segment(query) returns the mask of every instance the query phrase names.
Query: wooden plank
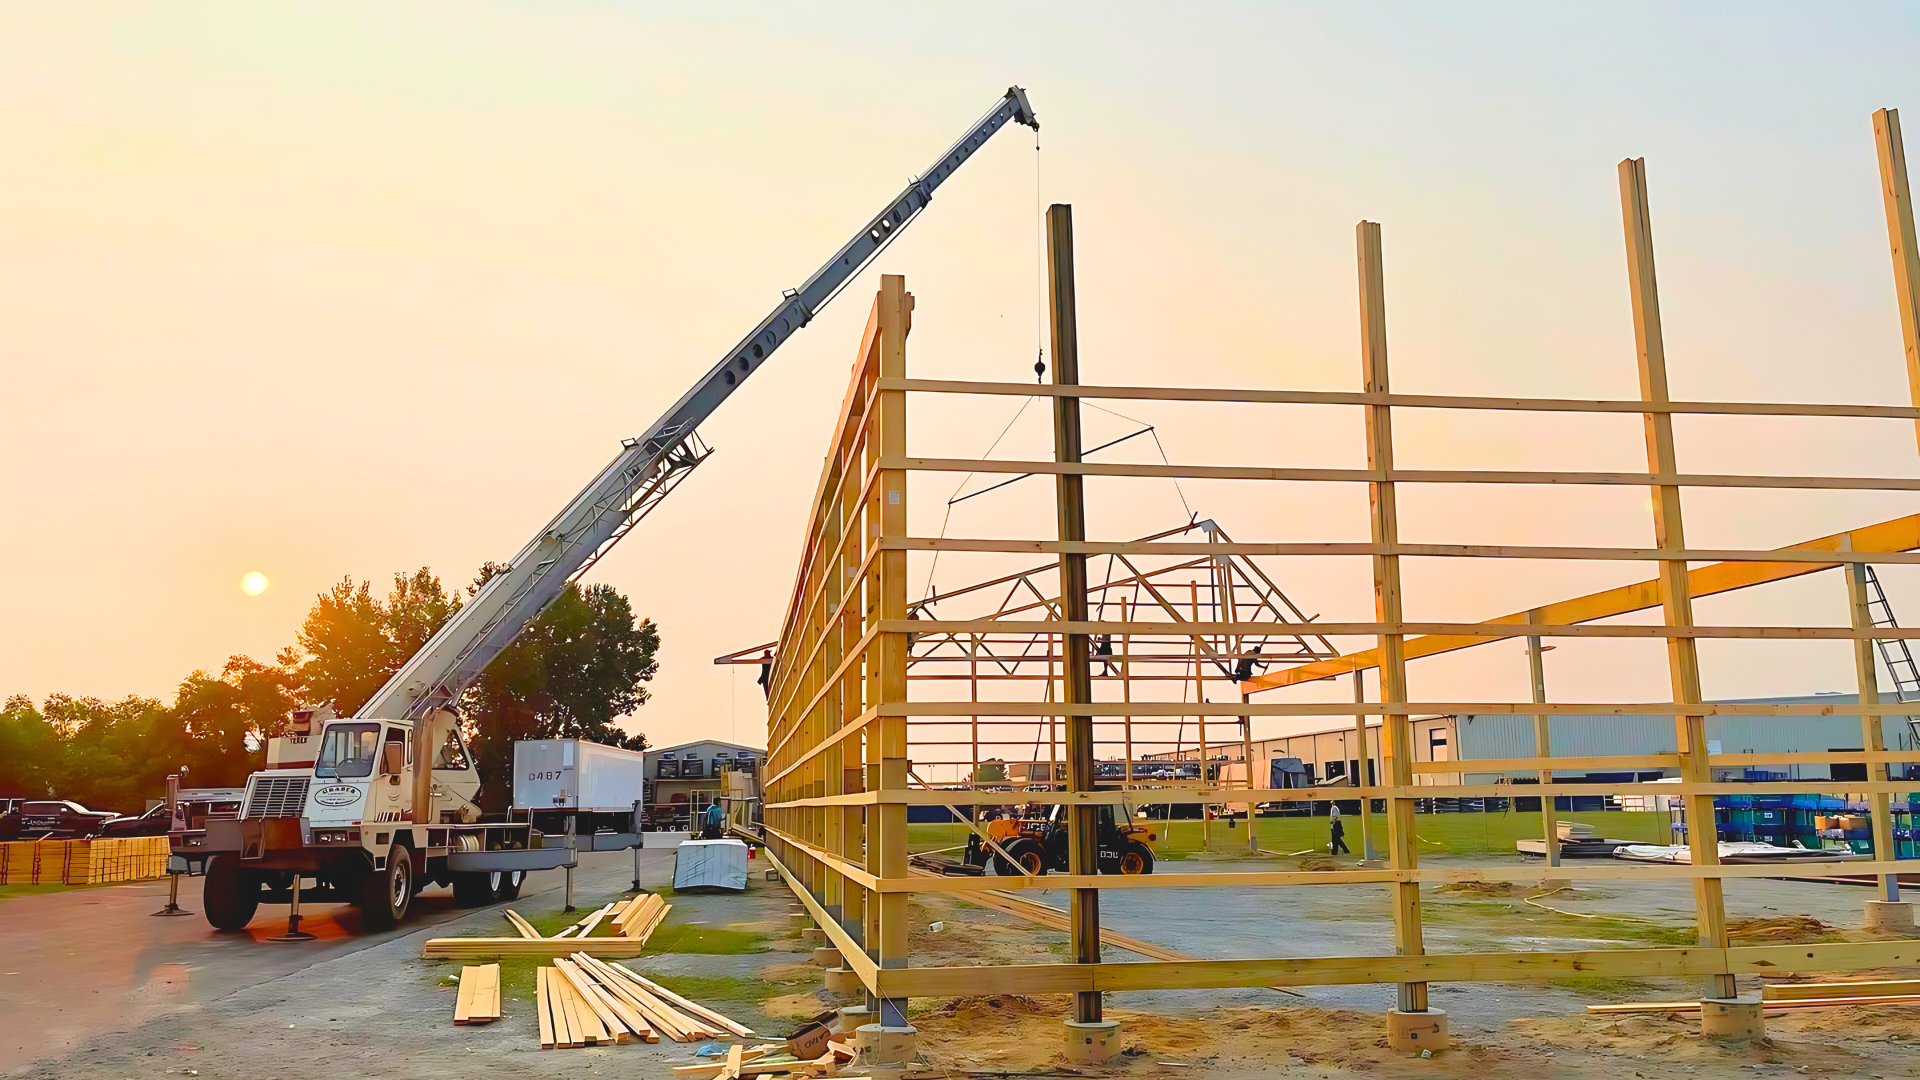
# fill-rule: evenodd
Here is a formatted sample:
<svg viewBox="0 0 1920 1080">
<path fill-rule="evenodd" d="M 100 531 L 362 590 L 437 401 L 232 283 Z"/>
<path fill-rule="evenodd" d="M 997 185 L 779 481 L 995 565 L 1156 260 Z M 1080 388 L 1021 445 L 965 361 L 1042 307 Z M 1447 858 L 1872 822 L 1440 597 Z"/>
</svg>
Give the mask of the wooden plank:
<svg viewBox="0 0 1920 1080">
<path fill-rule="evenodd" d="M 683 1012 L 699 1016 L 740 1037 L 747 1038 L 754 1037 L 754 1032 L 723 1014 L 682 997 L 661 985 L 621 965 L 606 963 L 605 967 L 616 968 L 628 979 L 636 983 L 663 1001 L 676 1007 Z"/>
<path fill-rule="evenodd" d="M 476 995 L 469 1023 L 484 1023 L 496 1021 L 501 1017 L 500 999 L 501 993 L 499 964 L 480 965 L 480 987 Z"/>
<path fill-rule="evenodd" d="M 585 1006 L 592 1012 L 616 1043 L 630 1042 L 650 1032 L 650 1026 L 637 1020 L 630 1025 L 622 1014 L 624 1010 L 603 994 L 597 983 L 575 963 L 566 959 L 556 959 L 555 966 L 569 982 Z"/>
<path fill-rule="evenodd" d="M 1535 636 L 1578 638 L 1777 640 L 1827 640 L 1920 639 L 1920 627 L 1870 627 L 1864 630 L 1846 626 L 1600 624 L 1558 623 L 1453 623 L 1388 620 L 1346 623 L 1257 621 L 1241 622 L 1198 621 L 1138 622 L 988 618 L 968 620 L 915 619 L 881 622 L 883 631 L 906 626 L 911 633 L 967 635 L 996 632 L 1009 635 L 1123 633 L 1197 637 L 1210 634 L 1344 636 L 1390 634 L 1461 635 L 1500 640 Z"/>
<path fill-rule="evenodd" d="M 479 991 L 479 966 L 466 966 L 460 970 L 454 1015 L 454 1024 L 467 1024 L 473 1015 L 475 999 Z"/>
<path fill-rule="evenodd" d="M 1548 604 L 1541 608 L 1544 618 L 1553 623 L 1575 623 L 1615 617 L 1657 606 L 1660 602 L 1657 579 Z M 1797 551 L 1908 552 L 1920 547 L 1920 515 L 1911 515 L 1789 546 L 1785 550 Z M 1825 568 L 1818 564 L 1761 563 L 1755 564 L 1722 562 L 1688 571 L 1690 594 L 1699 598 L 1799 576 Z M 1377 653 L 1363 652 L 1257 676 L 1242 686 L 1250 692 L 1322 679 L 1378 665 Z M 1473 647 L 1486 639 L 1474 637 L 1441 636 L 1411 639 L 1407 644 L 1408 660 Z M 1497 623 L 1527 622 L 1524 610 L 1489 621 Z"/>
<path fill-rule="evenodd" d="M 1575 399 L 1500 397 L 1277 389 L 1078 385 L 1071 391 L 1073 397 L 1139 400 L 1356 406 L 1374 405 L 1407 408 L 1642 414 L 1653 410 L 1669 414 L 1795 416 L 1920 419 L 1920 404 L 1913 407 L 1865 404 L 1775 403 L 1674 401 L 1654 405 L 1629 399 Z M 878 389 L 925 393 L 1041 397 L 1062 396 L 1068 392 L 1045 384 L 888 377 L 880 380 Z"/>
<path fill-rule="evenodd" d="M 719 1075 L 720 1080 L 738 1080 L 743 1066 L 743 1046 L 739 1044 L 733 1044 L 729 1048 L 726 1062 Z"/>
<path fill-rule="evenodd" d="M 1218 466 L 1026 460 L 889 456 L 882 458 L 881 469 L 891 471 L 976 474 L 1063 475 L 1139 478 L 1241 480 L 1334 483 L 1480 484 L 1538 486 L 1649 486 L 1693 488 L 1891 491 L 1920 491 L 1920 478 L 1785 475 L 1699 474 L 1662 471 L 1630 472 L 1475 470 L 1355 469 L 1248 466 Z"/>
<path fill-rule="evenodd" d="M 512 909 L 503 909 L 503 915 L 518 933 L 520 937 L 528 939 L 540 939 L 542 936 L 531 924 Z"/>
<path fill-rule="evenodd" d="M 1920 1004 L 1920 995 L 1894 995 L 1890 996 L 1860 996 L 1819 999 L 1763 999 L 1764 1011 L 1807 1009 L 1822 1009 L 1855 1006 L 1893 1004 Z M 1586 1012 L 1598 1014 L 1630 1014 L 1684 1012 L 1697 1012 L 1701 1006 L 1698 1001 L 1626 1003 L 1586 1006 Z"/>
<path fill-rule="evenodd" d="M 563 1047 L 577 1047 L 585 1045 L 584 1035 L 579 1025 L 576 1010 L 570 1006 L 570 986 L 555 968 L 549 967 L 549 987 L 552 998 L 558 1040 L 557 1045 Z"/>
<path fill-rule="evenodd" d="M 540 1048 L 544 1050 L 556 1048 L 555 1026 L 549 980 L 553 969 L 544 966 L 536 968 L 536 1014 Z"/>
<path fill-rule="evenodd" d="M 1596 547 L 1437 544 L 1401 542 L 1390 546 L 1366 542 L 1310 542 L 1286 543 L 1222 541 L 1194 542 L 1146 540 L 1124 541 L 1074 541 L 946 537 L 893 537 L 882 540 L 886 550 L 975 552 L 980 553 L 1193 556 L 1352 557 L 1389 554 L 1411 557 L 1559 561 L 1656 561 L 1788 563 L 1809 563 L 1820 569 L 1851 562 L 1920 564 L 1920 552 L 1831 552 L 1795 549 Z"/>
<path fill-rule="evenodd" d="M 485 957 L 533 957 L 550 958 L 569 955 L 579 949 L 600 957 L 630 958 L 642 955 L 645 940 L 616 937 L 598 937 L 590 939 L 524 938 L 476 938 L 431 938 L 425 943 L 423 955 L 429 958 L 455 959 Z"/>
<path fill-rule="evenodd" d="M 1771 983 L 1762 985 L 1762 997 L 1766 1000 L 1825 999 L 1852 997 L 1891 997 L 1920 995 L 1920 980 L 1883 980 L 1879 981 L 1808 983 Z"/>
<path fill-rule="evenodd" d="M 1880 178 L 1893 267 L 1911 399 L 1916 406 L 1920 406 L 1920 246 L 1916 245 L 1915 224 L 1903 143 L 1897 110 L 1881 109 L 1873 115 Z M 1916 434 L 1920 436 L 1920 423 L 1916 423 Z"/>
<path fill-rule="evenodd" d="M 582 965 L 584 971 L 594 979 L 597 987 L 609 1001 L 634 1033 L 646 1042 L 657 1042 L 664 1029 L 655 1018 L 646 1011 L 642 1003 L 627 992 L 627 988 L 620 980 L 607 977 L 595 967 L 599 962 L 595 961 L 590 965 Z"/>
<path fill-rule="evenodd" d="M 638 1006 L 662 1030 L 677 1041 L 690 1041 L 695 1038 L 711 1037 L 720 1033 L 710 1031 L 700 1023 L 684 1015 L 654 996 L 644 987 L 634 980 L 632 973 L 625 968 L 593 961 L 594 970 L 609 979 L 623 983 L 622 992 Z"/>
</svg>

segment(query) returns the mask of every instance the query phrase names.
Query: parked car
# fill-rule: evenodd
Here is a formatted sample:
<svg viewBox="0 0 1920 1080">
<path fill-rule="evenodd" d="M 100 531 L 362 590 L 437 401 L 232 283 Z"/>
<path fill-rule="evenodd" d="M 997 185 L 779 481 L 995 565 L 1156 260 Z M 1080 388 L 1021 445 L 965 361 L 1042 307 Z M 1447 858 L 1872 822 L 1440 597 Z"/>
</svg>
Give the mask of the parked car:
<svg viewBox="0 0 1920 1080">
<path fill-rule="evenodd" d="M 107 822 L 119 816 L 109 811 L 93 811 L 75 802 L 64 800 L 29 801 L 21 807 L 17 839 L 75 839 L 90 836 Z"/>
<path fill-rule="evenodd" d="M 101 825 L 95 835 L 105 838 L 156 836 L 166 835 L 172 829 L 173 817 L 166 804 L 161 803 L 138 815 L 121 816 L 108 821 Z"/>
</svg>

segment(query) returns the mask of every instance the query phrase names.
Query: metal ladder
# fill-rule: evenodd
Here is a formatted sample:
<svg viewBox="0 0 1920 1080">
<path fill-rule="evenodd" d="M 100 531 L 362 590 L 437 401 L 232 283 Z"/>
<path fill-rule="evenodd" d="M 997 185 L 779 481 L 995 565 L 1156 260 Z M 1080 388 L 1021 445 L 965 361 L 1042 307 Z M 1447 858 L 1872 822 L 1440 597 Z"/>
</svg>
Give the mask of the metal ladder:
<svg viewBox="0 0 1920 1080">
<path fill-rule="evenodd" d="M 1892 678 L 1897 701 L 1902 703 L 1920 701 L 1920 665 L 1916 663 L 1906 638 L 1881 639 L 1876 637 L 1874 643 L 1885 666 Z M 1874 628 L 1897 628 L 1898 624 L 1880 582 L 1870 565 L 1863 565 L 1868 617 Z M 1911 715 L 1906 718 L 1917 746 L 1920 746 L 1920 720 Z"/>
</svg>

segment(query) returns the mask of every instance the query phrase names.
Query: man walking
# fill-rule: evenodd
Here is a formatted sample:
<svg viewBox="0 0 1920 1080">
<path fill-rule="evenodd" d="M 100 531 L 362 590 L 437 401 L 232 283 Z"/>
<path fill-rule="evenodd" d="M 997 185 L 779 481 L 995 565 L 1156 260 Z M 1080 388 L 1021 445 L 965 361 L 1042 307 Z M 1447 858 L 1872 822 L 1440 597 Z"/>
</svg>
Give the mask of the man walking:
<svg viewBox="0 0 1920 1080">
<path fill-rule="evenodd" d="M 1330 823 L 1331 839 L 1330 850 L 1333 855 L 1352 854 L 1344 841 L 1344 827 L 1338 805 L 1334 804 L 1330 810 Z"/>
<path fill-rule="evenodd" d="M 721 839 L 725 820 L 725 812 L 721 806 L 719 799 L 715 796 L 703 815 L 703 822 L 702 839 Z"/>
</svg>

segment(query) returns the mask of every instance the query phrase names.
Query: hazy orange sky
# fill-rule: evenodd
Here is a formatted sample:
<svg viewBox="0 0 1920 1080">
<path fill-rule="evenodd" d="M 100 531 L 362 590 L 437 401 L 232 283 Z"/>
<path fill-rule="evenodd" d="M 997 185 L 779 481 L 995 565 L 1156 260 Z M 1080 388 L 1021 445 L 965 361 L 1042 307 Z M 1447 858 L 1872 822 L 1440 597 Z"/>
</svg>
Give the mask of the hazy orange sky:
<svg viewBox="0 0 1920 1080">
<path fill-rule="evenodd" d="M 1044 128 L 1038 169 L 1030 132 L 1004 133 L 954 179 L 875 269 L 905 275 L 918 300 L 909 366 L 926 376 L 1031 379 L 1037 322 L 1036 203 L 1072 202 L 1078 231 L 1083 377 L 1091 382 L 1354 388 L 1358 383 L 1353 224 L 1382 221 L 1397 390 L 1620 397 L 1636 394 L 1615 162 L 1646 156 L 1675 397 L 1906 403 L 1908 399 L 1871 135 L 1875 107 L 1920 107 L 1920 18 L 1901 6 L 1655 5 L 835 5 L 831 7 L 582 2 L 11 4 L 0 8 L 0 402 L 0 558 L 14 568 L 0 613 L 0 693 L 170 696 L 181 677 L 238 653 L 269 659 L 328 585 L 430 564 L 452 583 L 515 553 L 558 507 L 1013 82 L 1028 87 Z M 760 742 L 764 717 L 749 670 L 711 667 L 711 657 L 773 637 L 789 593 L 806 508 L 876 274 L 871 270 L 703 428 L 718 453 L 591 575 L 625 590 L 663 632 L 655 699 L 633 722 L 658 744 L 705 736 Z M 1436 490 L 1401 493 L 1407 540 L 1649 544 L 1644 491 Z M 1643 468 L 1637 418 L 1396 416 L 1402 467 Z M 1916 475 L 1914 430 L 1906 423 L 1701 419 L 1679 424 L 1683 469 Z M 1352 410 L 1230 410 L 1138 405 L 1176 461 L 1248 464 L 1359 464 L 1362 431 Z M 1914 511 L 1906 494 L 1705 491 L 1687 497 L 1695 546 L 1771 546 Z M 1629 579 L 1623 565 L 1414 566 L 1408 568 L 1410 618 L 1478 619 Z M 1364 490 L 1189 482 L 1185 498 L 1242 540 L 1361 539 Z M 1700 648 L 1710 695 L 1852 690 L 1846 643 L 1707 643 Z M 1658 644 L 1581 640 L 1549 659 L 1560 700 L 1665 700 Z M 1413 699 L 1525 699 L 1525 663 L 1516 642 L 1414 667 Z M 1829 574 L 1699 605 L 1701 621 L 1844 623 L 1844 588 Z M 1018 406 L 1006 399 L 915 407 L 915 450 L 977 456 Z M 1170 484 L 1092 485 L 1096 536 L 1135 536 L 1185 519 Z M 1302 606 L 1329 619 L 1371 617 L 1364 562 L 1274 570 Z M 1044 483 L 956 510 L 950 535 L 1052 535 Z M 927 477 L 911 491 L 914 531 L 937 533 L 955 477 Z M 1044 413 L 1031 409 L 1000 452 L 1045 456 Z M 1894 606 L 1920 621 L 1920 576 L 1887 571 Z M 941 563 L 944 584 L 981 576 L 987 560 Z M 250 569 L 272 581 L 259 598 L 239 588 Z M 1095 413 L 1090 440 L 1129 429 Z"/>
</svg>

